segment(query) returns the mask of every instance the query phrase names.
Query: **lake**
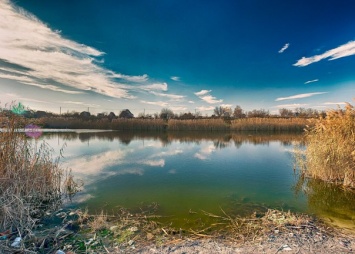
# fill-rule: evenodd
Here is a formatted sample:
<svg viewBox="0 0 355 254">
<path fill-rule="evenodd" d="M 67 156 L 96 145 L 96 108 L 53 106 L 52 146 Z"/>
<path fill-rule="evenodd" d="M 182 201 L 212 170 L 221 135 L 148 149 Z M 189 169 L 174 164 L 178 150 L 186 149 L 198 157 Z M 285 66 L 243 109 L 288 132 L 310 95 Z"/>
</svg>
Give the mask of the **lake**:
<svg viewBox="0 0 355 254">
<path fill-rule="evenodd" d="M 229 214 L 242 216 L 257 212 L 261 213 L 271 208 L 314 214 L 332 223 L 351 229 L 355 229 L 355 194 L 339 187 L 314 180 L 302 181 L 294 171 L 293 147 L 302 140 L 302 134 L 244 134 L 219 132 L 209 133 L 198 132 L 188 133 L 177 132 L 161 133 L 138 133 L 79 131 L 59 133 L 44 133 L 41 138 L 53 148 L 57 155 L 65 143 L 62 166 L 71 168 L 74 175 L 84 181 L 84 188 L 67 207 L 86 207 L 92 212 L 98 212 L 102 210 L 113 211 L 119 206 L 135 210 L 151 204 L 156 204 L 157 214 L 163 216 L 162 221 L 170 222 L 172 226 L 181 228 L 194 227 L 197 220 L 208 225 L 209 221 L 208 217 L 203 215 L 203 211 L 215 214 L 221 214 L 222 210 Z"/>
</svg>

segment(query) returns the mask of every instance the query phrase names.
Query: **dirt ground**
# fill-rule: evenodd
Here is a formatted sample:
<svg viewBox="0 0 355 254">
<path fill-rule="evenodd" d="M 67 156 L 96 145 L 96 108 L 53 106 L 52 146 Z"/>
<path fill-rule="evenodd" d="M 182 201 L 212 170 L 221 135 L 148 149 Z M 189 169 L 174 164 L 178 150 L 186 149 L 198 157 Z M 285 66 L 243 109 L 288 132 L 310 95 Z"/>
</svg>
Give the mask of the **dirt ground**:
<svg viewBox="0 0 355 254">
<path fill-rule="evenodd" d="M 247 241 L 242 243 L 238 243 L 232 238 L 223 238 L 205 239 L 180 239 L 168 242 L 159 247 L 155 245 L 136 246 L 133 244 L 123 249 L 111 249 L 110 253 L 128 253 L 151 254 L 163 254 L 167 253 L 182 254 L 190 254 L 219 253 L 224 254 L 241 253 L 246 254 L 265 253 L 269 254 L 284 253 L 305 253 L 355 253 L 355 237 L 354 233 L 331 229 L 327 231 L 320 227 L 302 227 L 298 228 L 294 228 L 285 230 L 275 230 L 268 233 L 253 241 Z"/>
</svg>

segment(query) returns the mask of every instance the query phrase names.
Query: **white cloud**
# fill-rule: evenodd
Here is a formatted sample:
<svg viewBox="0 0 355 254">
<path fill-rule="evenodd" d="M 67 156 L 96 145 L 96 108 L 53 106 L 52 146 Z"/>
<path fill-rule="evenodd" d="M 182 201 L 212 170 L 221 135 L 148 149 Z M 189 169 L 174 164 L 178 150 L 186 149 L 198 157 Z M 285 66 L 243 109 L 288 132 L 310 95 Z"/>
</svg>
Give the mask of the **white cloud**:
<svg viewBox="0 0 355 254">
<path fill-rule="evenodd" d="M 325 105 L 346 105 L 346 102 L 324 102 L 326 103 L 322 103 Z"/>
<path fill-rule="evenodd" d="M 165 164 L 165 160 L 164 159 L 160 159 L 158 160 L 146 160 L 141 162 L 141 164 L 150 166 L 154 167 L 155 166 L 164 167 Z"/>
<path fill-rule="evenodd" d="M 214 104 L 223 102 L 223 100 L 221 99 L 218 100 L 216 97 L 209 95 L 205 95 L 207 96 L 202 96 L 199 98 L 206 102 L 210 104 Z"/>
<path fill-rule="evenodd" d="M 176 76 L 172 76 L 171 78 L 170 76 L 171 80 L 176 81 L 180 81 L 180 77 Z"/>
<path fill-rule="evenodd" d="M 15 7 L 10 1 L 2 0 L 0 3 L 0 15 L 2 19 L 0 29 L 0 45 L 1 53 L 0 58 L 5 66 L 1 66 L 1 69 L 9 72 L 6 78 L 3 73 L 1 78 L 11 79 L 26 85 L 31 85 L 57 92 L 61 92 L 69 94 L 77 94 L 87 90 L 100 94 L 112 97 L 121 98 L 136 98 L 129 94 L 130 86 L 123 85 L 114 81 L 118 78 L 130 82 L 144 82 L 148 80 L 148 76 L 145 74 L 141 76 L 132 76 L 115 73 L 102 67 L 97 64 L 104 53 L 92 47 L 69 40 L 61 36 L 60 32 L 51 30 L 48 26 L 31 14 L 20 8 Z M 73 88 L 79 91 L 72 91 L 67 88 Z"/>
<path fill-rule="evenodd" d="M 278 53 L 282 53 L 288 48 L 290 44 L 288 43 L 286 43 L 278 52 Z"/>
<path fill-rule="evenodd" d="M 297 61 L 294 65 L 294 66 L 303 67 L 316 62 L 329 58 L 329 60 L 333 60 L 344 57 L 348 56 L 355 55 L 355 41 L 351 41 L 338 47 L 327 51 L 322 54 L 313 56 L 311 57 L 303 57 Z"/>
<path fill-rule="evenodd" d="M 162 107 L 167 107 L 169 104 L 167 102 L 157 101 L 146 101 L 142 100 L 139 102 L 146 104 L 152 105 L 156 105 Z"/>
<path fill-rule="evenodd" d="M 316 92 L 314 93 L 309 93 L 303 94 L 299 94 L 287 97 L 281 97 L 274 100 L 276 101 L 280 101 L 287 100 L 298 99 L 310 97 L 316 95 L 324 94 L 328 92 Z"/>
<path fill-rule="evenodd" d="M 196 103 L 193 101 L 188 101 L 188 103 L 192 104 Z"/>
<path fill-rule="evenodd" d="M 202 100 L 210 104 L 214 104 L 223 102 L 223 100 L 222 99 L 218 99 L 215 97 L 211 95 L 210 96 L 210 92 L 213 90 L 202 90 L 200 91 L 195 93 L 193 93 L 197 96 Z"/>
<path fill-rule="evenodd" d="M 164 151 L 157 154 L 155 154 L 149 157 L 151 158 L 162 157 L 173 156 L 178 154 L 182 154 L 184 152 L 180 149 L 177 149 L 169 151 Z"/>
<path fill-rule="evenodd" d="M 79 101 L 60 101 L 57 103 L 67 104 L 82 105 L 88 107 L 100 107 L 100 105 L 96 104 L 90 104 Z"/>
<path fill-rule="evenodd" d="M 231 108 L 232 106 L 232 104 L 221 104 L 220 106 L 224 108 Z"/>
<path fill-rule="evenodd" d="M 195 108 L 199 111 L 209 111 L 214 109 L 216 107 L 212 106 L 202 106 Z"/>
<path fill-rule="evenodd" d="M 310 104 L 285 104 L 281 105 L 278 105 L 275 107 L 280 108 L 294 108 L 305 107 L 309 105 Z"/>
<path fill-rule="evenodd" d="M 318 79 L 313 79 L 315 80 L 310 80 L 305 82 L 304 84 L 309 84 L 310 83 L 317 82 L 320 80 Z"/>
<path fill-rule="evenodd" d="M 199 97 L 203 95 L 205 95 L 211 92 L 213 90 L 202 90 L 193 94 L 195 94 L 195 95 Z"/>
<path fill-rule="evenodd" d="M 141 89 L 148 91 L 153 90 L 166 91 L 168 90 L 168 86 L 167 83 L 163 82 L 165 83 L 155 83 L 148 85 L 140 86 Z"/>
<path fill-rule="evenodd" d="M 216 149 L 214 145 L 212 144 L 207 144 L 209 145 L 202 146 L 202 147 L 199 152 L 195 153 L 194 156 L 194 157 L 199 159 L 202 160 L 206 160 Z"/>
<path fill-rule="evenodd" d="M 127 153 L 119 150 L 115 151 L 109 151 L 93 155 L 94 156 L 86 156 L 74 159 L 69 161 L 65 163 L 66 166 L 70 166 L 74 174 L 82 174 L 86 176 L 93 175 L 98 175 L 107 167 L 124 163 L 124 159 Z"/>
<path fill-rule="evenodd" d="M 162 97 L 166 97 L 174 101 L 180 101 L 184 98 L 186 97 L 182 95 L 170 94 L 160 93 L 152 91 L 150 93 L 155 95 L 158 96 Z"/>
<path fill-rule="evenodd" d="M 170 106 L 169 108 L 173 111 L 185 111 L 188 109 L 184 106 Z"/>
</svg>

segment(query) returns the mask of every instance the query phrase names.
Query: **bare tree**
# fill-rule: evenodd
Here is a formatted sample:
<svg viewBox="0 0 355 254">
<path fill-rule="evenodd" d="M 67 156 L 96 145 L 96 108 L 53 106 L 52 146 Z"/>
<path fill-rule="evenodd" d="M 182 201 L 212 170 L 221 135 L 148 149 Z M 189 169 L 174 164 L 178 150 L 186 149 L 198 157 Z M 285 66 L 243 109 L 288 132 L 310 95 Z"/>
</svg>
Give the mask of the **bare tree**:
<svg viewBox="0 0 355 254">
<path fill-rule="evenodd" d="M 292 110 L 284 108 L 280 108 L 282 109 L 279 109 L 279 113 L 281 117 L 290 117 L 294 116 L 294 114 Z"/>
<path fill-rule="evenodd" d="M 219 117 L 230 117 L 232 114 L 232 109 L 230 107 L 226 107 L 218 106 L 220 107 L 215 107 L 214 112 L 215 115 Z"/>
<path fill-rule="evenodd" d="M 169 119 L 174 117 L 174 115 L 173 111 L 167 108 L 163 108 L 161 111 L 160 115 L 158 116 L 162 119 Z"/>
<path fill-rule="evenodd" d="M 238 105 L 237 105 L 234 110 L 233 112 L 233 116 L 236 118 L 243 118 L 245 117 L 245 113 L 244 115 L 242 108 Z"/>
</svg>

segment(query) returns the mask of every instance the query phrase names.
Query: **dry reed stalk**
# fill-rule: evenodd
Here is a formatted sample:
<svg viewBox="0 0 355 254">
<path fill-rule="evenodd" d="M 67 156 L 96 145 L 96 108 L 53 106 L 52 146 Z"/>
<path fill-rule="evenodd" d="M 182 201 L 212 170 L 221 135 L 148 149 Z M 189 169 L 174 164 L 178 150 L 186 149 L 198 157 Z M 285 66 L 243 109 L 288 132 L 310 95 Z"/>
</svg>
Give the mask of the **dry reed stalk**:
<svg viewBox="0 0 355 254">
<path fill-rule="evenodd" d="M 46 144 L 31 140 L 22 132 L 18 131 L 24 120 L 22 116 L 10 116 L 7 128 L 0 133 L 0 176 L 1 180 L 0 191 L 0 232 L 4 231 L 9 229 L 19 235 L 25 236 L 33 229 L 40 218 L 49 210 L 53 210 L 59 207 L 62 200 L 62 196 L 65 191 L 62 184 L 65 170 L 59 167 L 59 159 L 53 161 L 51 148 Z"/>
</svg>

